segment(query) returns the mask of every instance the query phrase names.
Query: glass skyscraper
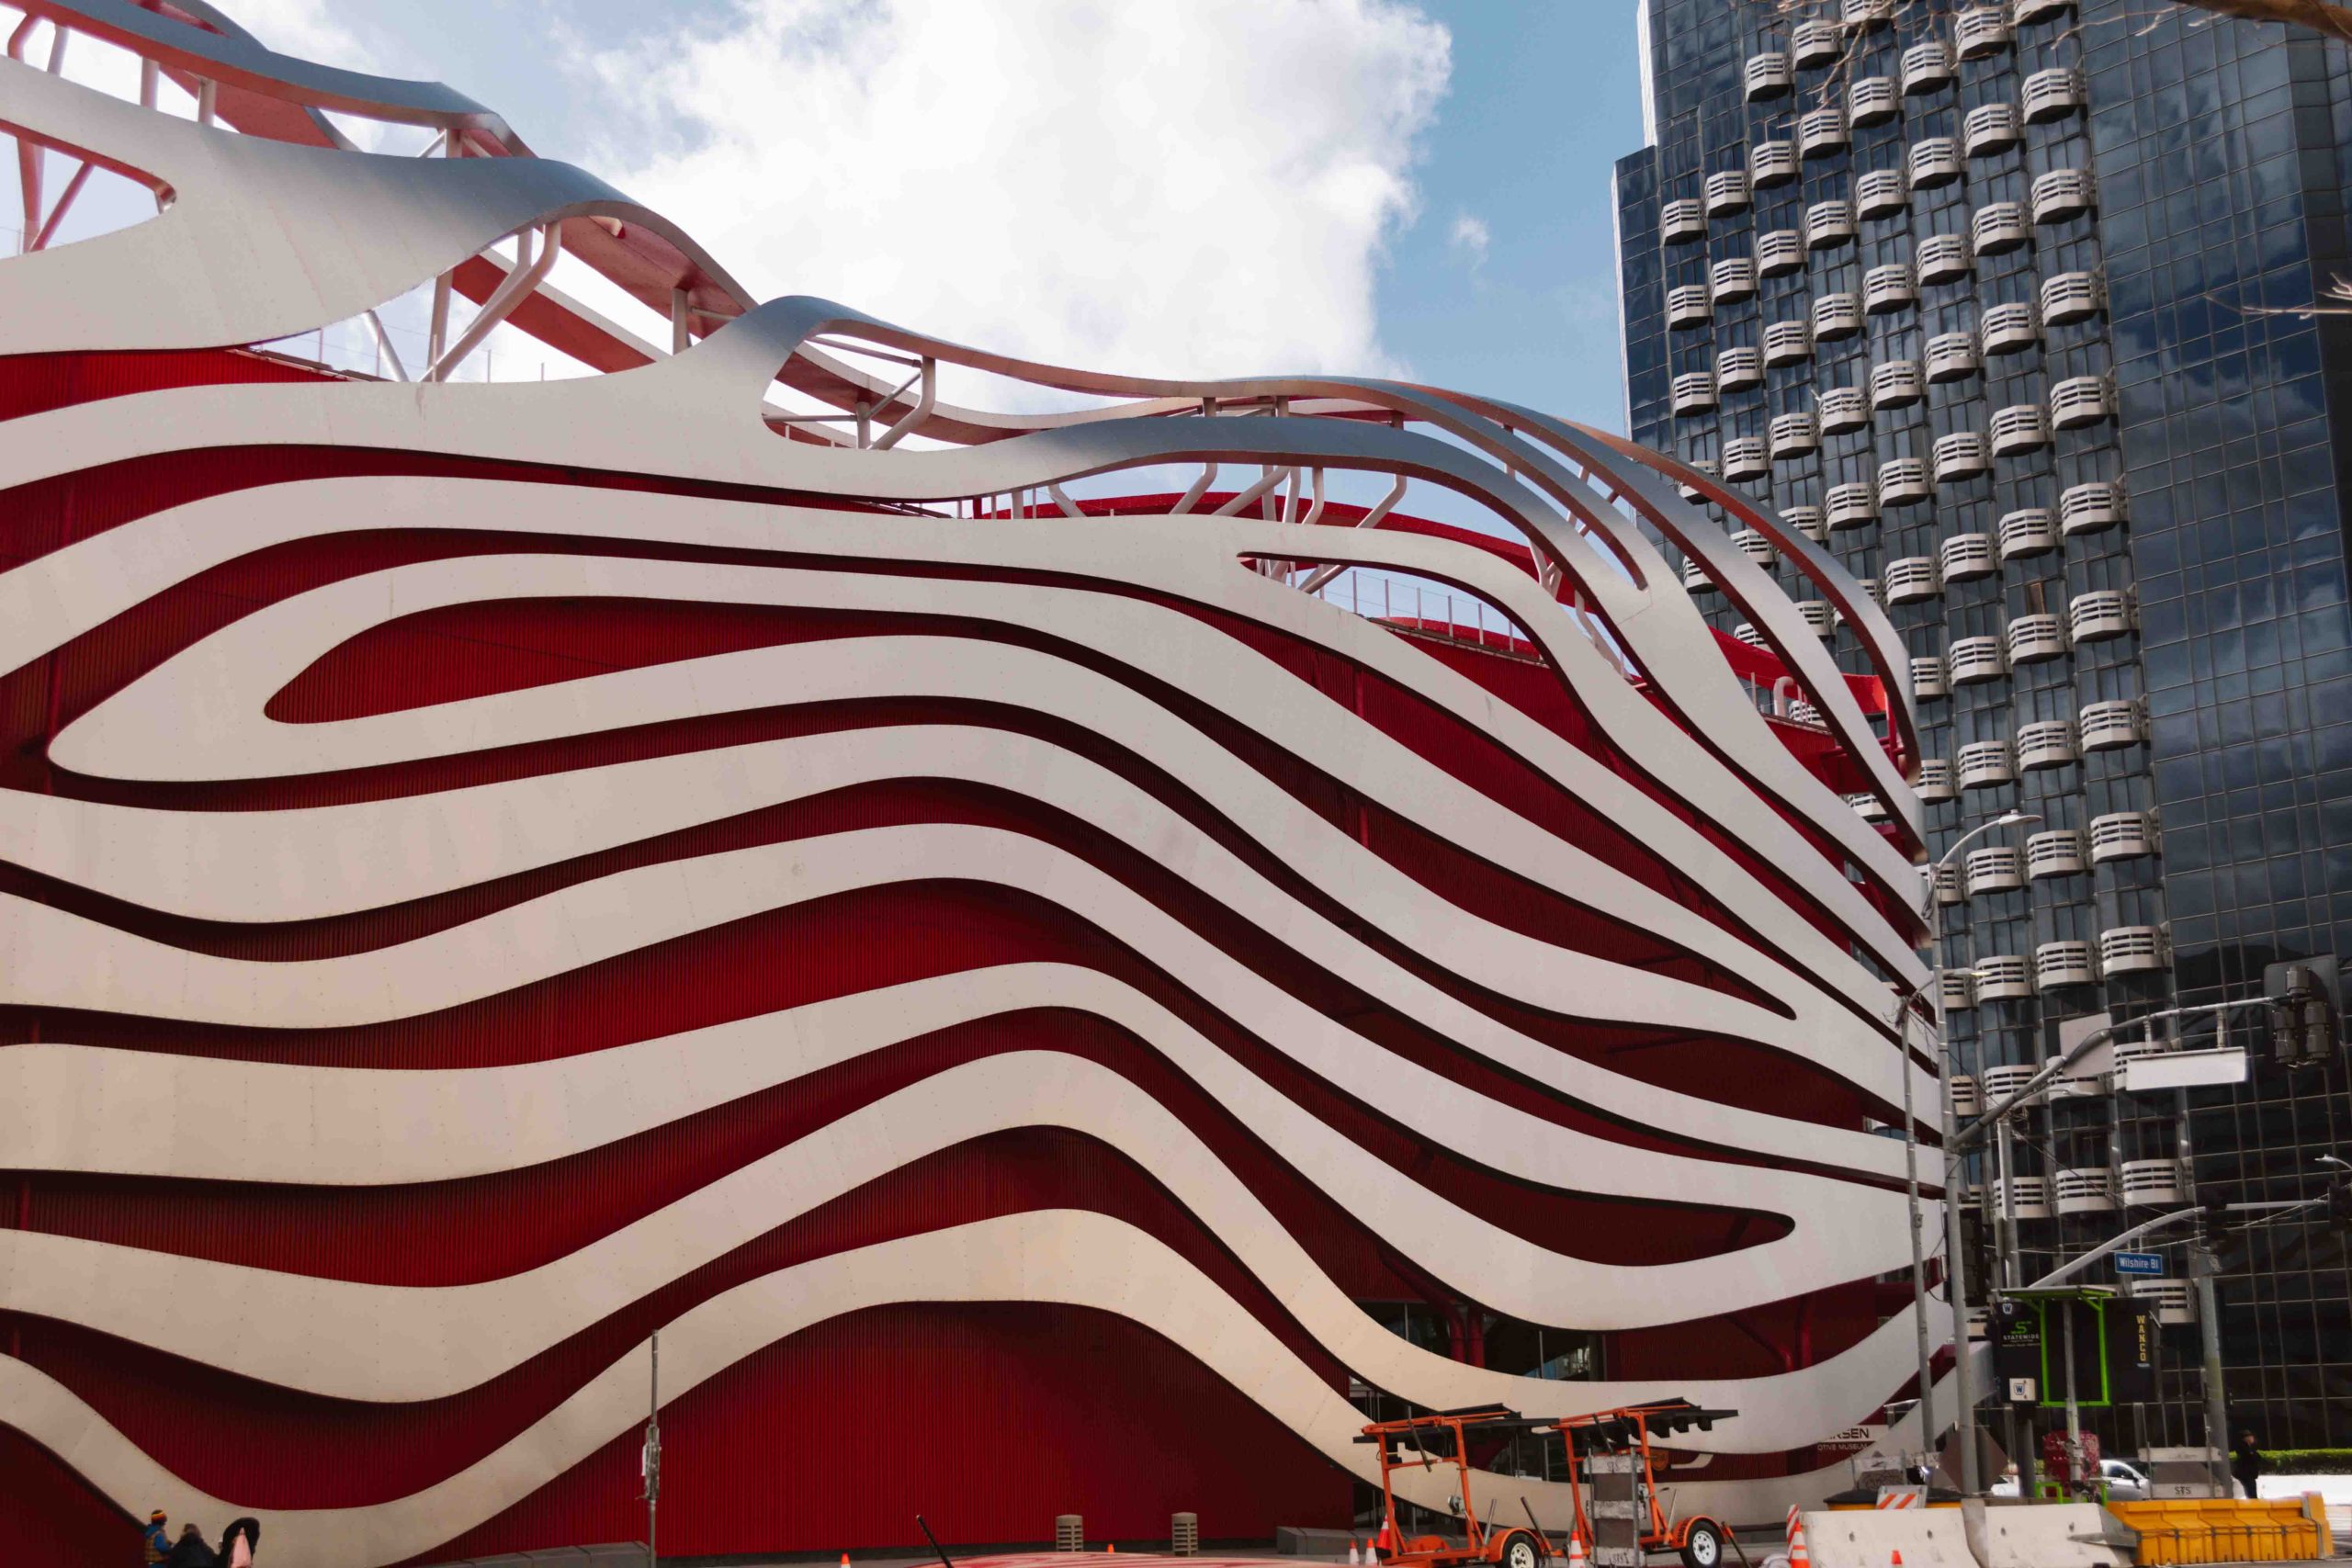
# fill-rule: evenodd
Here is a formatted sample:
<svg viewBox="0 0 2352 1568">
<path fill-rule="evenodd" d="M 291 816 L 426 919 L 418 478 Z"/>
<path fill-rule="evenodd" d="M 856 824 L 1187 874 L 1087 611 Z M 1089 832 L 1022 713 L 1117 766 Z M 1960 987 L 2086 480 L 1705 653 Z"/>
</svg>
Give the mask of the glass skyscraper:
<svg viewBox="0 0 2352 1568">
<path fill-rule="evenodd" d="M 2352 619 L 2346 606 L 2346 496 L 2352 484 L 2352 317 L 2310 310 L 2348 258 L 2345 177 L 2352 158 L 2352 54 L 2310 35 L 2128 1 L 1647 0 L 1648 145 L 1616 165 L 1628 428 L 1761 501 L 1871 582 L 1905 637 L 1925 753 L 1920 782 L 1934 851 L 2011 807 L 2041 820 L 1979 837 L 1939 887 L 1953 1092 L 1963 1109 L 2007 1094 L 2086 1023 L 2260 995 L 2269 964 L 2352 953 Z M 1987 1246 L 2011 1213 L 2018 1284 L 2129 1227 L 2196 1202 L 2281 1203 L 2321 1197 L 2332 1152 L 2352 1160 L 2352 1106 L 2342 1053 L 2282 1064 L 2256 1010 L 2225 1026 L 2252 1059 L 2244 1086 L 2137 1094 L 2087 1071 L 2019 1129 L 2007 1174 L 1978 1158 L 1966 1178 Z M 2273 1447 L 2352 1444 L 2352 1271 L 2322 1207 L 2233 1213 L 2219 1223 L 2221 1337 L 2231 1418 Z M 2140 1285 L 2171 1325 L 2160 1401 L 2098 1419 L 2111 1450 L 2197 1442 L 2204 1433 L 2185 1224 L 2151 1235 L 2166 1276 Z M 2213 1045 L 2210 1023 L 2121 1030 L 2120 1055 Z M 1815 629 L 1850 654 L 1852 638 L 1820 604 Z M 1752 637 L 1724 600 L 1702 597 L 1724 630 Z M 1771 542 L 1744 531 L 1737 543 L 1770 567 Z M 1991 1258 L 1970 1268 L 1980 1302 Z"/>
</svg>

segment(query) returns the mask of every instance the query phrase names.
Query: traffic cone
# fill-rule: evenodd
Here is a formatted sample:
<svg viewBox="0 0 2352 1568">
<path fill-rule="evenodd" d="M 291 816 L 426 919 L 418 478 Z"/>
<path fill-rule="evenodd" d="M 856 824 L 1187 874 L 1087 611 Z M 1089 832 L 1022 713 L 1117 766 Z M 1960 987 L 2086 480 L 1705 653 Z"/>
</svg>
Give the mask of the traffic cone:
<svg viewBox="0 0 2352 1568">
<path fill-rule="evenodd" d="M 1568 1568 L 1586 1568 L 1587 1557 L 1580 1533 L 1571 1529 L 1567 1561 Z"/>
<path fill-rule="evenodd" d="M 1903 1568 L 1901 1553 L 1899 1548 L 1892 1550 L 1890 1568 Z"/>
<path fill-rule="evenodd" d="M 841 1555 L 840 1562 L 840 1568 L 851 1568 L 850 1555 L 844 1551 Z"/>
<path fill-rule="evenodd" d="M 1811 1568 L 1808 1547 L 1801 1517 L 1792 1506 L 1791 1512 L 1790 1537 L 1788 1554 L 1791 1568 Z"/>
<path fill-rule="evenodd" d="M 1355 1540 L 1351 1536 L 1349 1548 L 1348 1558 L 1350 1568 L 1361 1568 L 1358 1546 Z"/>
</svg>

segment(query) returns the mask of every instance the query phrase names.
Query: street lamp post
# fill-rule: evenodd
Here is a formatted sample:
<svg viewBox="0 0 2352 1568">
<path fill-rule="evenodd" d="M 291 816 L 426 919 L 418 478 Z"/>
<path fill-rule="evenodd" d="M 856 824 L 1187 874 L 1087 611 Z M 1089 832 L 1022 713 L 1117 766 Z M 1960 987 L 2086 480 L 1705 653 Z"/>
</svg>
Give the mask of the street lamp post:
<svg viewBox="0 0 2352 1568">
<path fill-rule="evenodd" d="M 1955 1434 L 1961 1452 L 1959 1478 L 1963 1497 L 1973 1497 L 1980 1490 L 1974 1428 L 1975 1392 L 1968 1331 L 1964 1255 L 1960 1211 L 1951 1189 L 1961 1179 L 1956 1142 L 1958 1130 L 1948 1090 L 1948 1008 L 1942 976 L 1940 906 L 1937 895 L 1943 869 L 1968 841 L 1992 829 L 2041 820 L 2040 815 L 2011 810 L 1961 835 L 1934 864 L 1928 876 L 1923 914 L 1928 932 L 1929 961 L 1927 985 L 1933 989 L 1934 1040 L 1930 1056 L 1948 1091 L 1940 1097 L 1945 1169 L 1946 1280 L 1955 1342 Z M 1936 1429 L 1932 1405 L 1931 1341 L 1924 1271 L 1923 1229 L 1917 1169 L 1917 1129 L 1911 1111 L 1908 1021 L 1918 990 L 1905 997 L 1899 1016 L 1904 1049 L 1905 1122 L 1906 1180 L 1912 1253 L 1923 1440 L 1932 1452 Z"/>
<path fill-rule="evenodd" d="M 2005 1200 L 1997 1258 L 2004 1289 L 2020 1284 L 2015 1236 L 2016 1214 L 2010 1176 L 2010 1118 L 2012 1113 L 2041 1099 L 2053 1082 L 2096 1049 L 2111 1042 L 2123 1026 L 2112 1023 L 2089 1031 L 2061 1057 L 2046 1064 L 1998 1102 L 1986 1107 L 1967 1127 L 1946 1133 L 1946 1161 L 1957 1160 L 1989 1135 L 1995 1140 Z M 2208 1343 L 2205 1363 L 2209 1438 L 2213 1445 L 2225 1446 L 2218 1340 Z M 2152 1032 L 2157 1021 L 2222 1016 L 2261 1002 L 2243 999 L 2165 1010 L 2132 1020 L 2130 1026 Z M 2146 1224 L 2131 1230 L 2039 1283 L 2048 1284 L 2153 1227 Z M 2179 1160 L 2185 1173 L 2189 1168 L 2188 1110 L 2184 1089 L 2178 1117 Z M 1947 1203 L 1948 1242 L 1957 1260 L 1960 1237 L 1954 1207 Z M 1964 1281 L 1955 1270 L 1955 1311 L 1964 1314 Z M 2201 1276 L 2200 1302 L 2210 1309 L 2211 1276 Z M 2031 1464 L 2030 1455 L 2019 1442 L 2018 1457 L 2021 1469 Z M 1973 1412 L 1966 1389 L 1962 1388 L 1963 1423 Z M 1954 1125 L 1946 1096 L 1947 1129 Z M 2020 1495 L 2030 1494 L 2021 1475 Z M 2192 1246 L 2192 1264 L 2200 1250 Z M 2235 1207 L 2270 1208 L 2266 1204 Z M 2189 1209 L 2182 1216 L 2200 1213 Z"/>
</svg>

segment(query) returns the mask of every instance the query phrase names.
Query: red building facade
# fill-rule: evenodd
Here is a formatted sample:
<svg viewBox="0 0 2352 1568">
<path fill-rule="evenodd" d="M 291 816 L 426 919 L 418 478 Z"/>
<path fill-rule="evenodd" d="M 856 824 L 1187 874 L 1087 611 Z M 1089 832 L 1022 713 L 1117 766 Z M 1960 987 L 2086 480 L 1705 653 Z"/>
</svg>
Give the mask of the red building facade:
<svg viewBox="0 0 2352 1568">
<path fill-rule="evenodd" d="M 1834 1484 L 1834 1443 L 1915 1379 L 1900 1144 L 1868 1128 L 1939 1105 L 1936 1080 L 1895 1043 L 1895 995 L 1917 984 L 1913 753 L 1899 648 L 1870 597 L 1803 536 L 1696 472 L 1529 411 L 1430 389 L 1339 379 L 1170 384 L 1005 360 L 808 299 L 752 301 L 685 235 L 438 85 L 359 78 L 269 54 L 214 14 L 56 3 L 33 11 L 199 90 L 211 122 L 182 120 L 5 62 L 19 136 L 153 185 L 155 220 L 0 265 L 0 702 L 6 943 L 0 1126 L 15 1223 L 0 1233 L 0 1488 L 36 1560 L 104 1561 L 151 1506 L 199 1520 L 255 1514 L 271 1543 L 315 1562 L 418 1562 L 634 1536 L 649 1336 L 662 1334 L 665 1550 L 684 1555 L 903 1545 L 919 1509 L 952 1541 L 1035 1540 L 1071 1510 L 1099 1537 L 1155 1540 L 1183 1507 L 1216 1539 L 1351 1517 L 1363 1409 L 1498 1403 L 1561 1416 L 1657 1393 L 1738 1408 L 1686 1461 L 1692 1502 L 1759 1519 Z M 427 364 L 366 376 L 251 347 L 358 317 L 443 277 Z M 599 374 L 538 384 L 453 378 L 496 324 L 526 331 Z M 583 262 L 673 324 L 666 352 L 552 288 L 544 260 Z M 1063 415 L 999 412 L 942 394 L 957 371 L 1021 378 L 1084 406 Z M 435 130 L 442 158 L 352 152 L 322 107 Z M 1724 523 L 1803 560 L 1821 597 L 1788 601 Z M 1743 637 L 1709 632 L 1683 587 L 1702 580 L 1746 609 Z M 1557 1483 L 1494 1470 L 1496 1498 L 1564 1518 Z M 1420 518 L 1412 487 L 1469 497 L 1490 528 Z"/>
</svg>

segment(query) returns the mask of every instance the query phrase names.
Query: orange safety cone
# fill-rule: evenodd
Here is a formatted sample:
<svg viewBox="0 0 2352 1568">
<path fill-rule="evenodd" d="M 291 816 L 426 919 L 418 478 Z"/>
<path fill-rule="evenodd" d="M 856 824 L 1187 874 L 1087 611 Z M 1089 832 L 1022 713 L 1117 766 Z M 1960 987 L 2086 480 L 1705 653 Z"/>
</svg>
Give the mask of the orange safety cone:
<svg viewBox="0 0 2352 1568">
<path fill-rule="evenodd" d="M 1351 1536 L 1348 1551 L 1348 1557 L 1349 1568 L 1361 1568 L 1361 1562 L 1358 1545 L 1355 1540 Z"/>
<path fill-rule="evenodd" d="M 1569 1536 L 1568 1568 L 1585 1568 L 1587 1557 L 1581 1535 L 1572 1529 Z"/>
<path fill-rule="evenodd" d="M 1892 1550 L 1890 1568 L 1903 1568 L 1901 1553 L 1899 1548 Z"/>
<path fill-rule="evenodd" d="M 1791 1568 L 1811 1568 L 1804 1529 L 1801 1517 L 1792 1506 L 1791 1512 L 1790 1537 L 1788 1554 Z"/>
</svg>

